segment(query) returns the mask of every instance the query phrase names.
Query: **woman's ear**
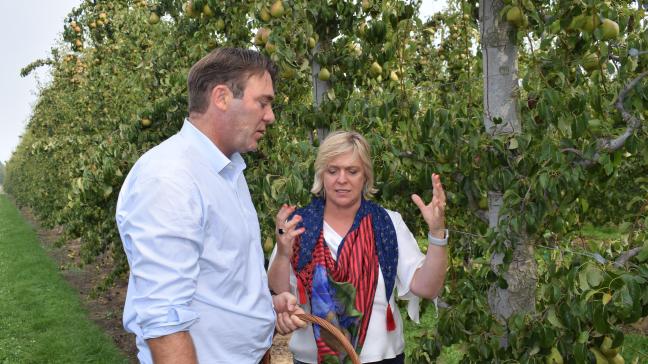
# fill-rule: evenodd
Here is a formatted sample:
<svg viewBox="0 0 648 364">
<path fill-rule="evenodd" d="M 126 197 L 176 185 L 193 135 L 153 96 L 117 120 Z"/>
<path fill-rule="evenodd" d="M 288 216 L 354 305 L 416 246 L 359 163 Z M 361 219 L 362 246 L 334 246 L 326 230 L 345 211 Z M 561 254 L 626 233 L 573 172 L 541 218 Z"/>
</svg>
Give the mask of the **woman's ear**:
<svg viewBox="0 0 648 364">
<path fill-rule="evenodd" d="M 220 84 L 214 87 L 212 90 L 210 97 L 210 103 L 219 109 L 223 111 L 227 110 L 230 103 L 230 101 L 233 97 L 231 90 L 225 85 Z"/>
</svg>

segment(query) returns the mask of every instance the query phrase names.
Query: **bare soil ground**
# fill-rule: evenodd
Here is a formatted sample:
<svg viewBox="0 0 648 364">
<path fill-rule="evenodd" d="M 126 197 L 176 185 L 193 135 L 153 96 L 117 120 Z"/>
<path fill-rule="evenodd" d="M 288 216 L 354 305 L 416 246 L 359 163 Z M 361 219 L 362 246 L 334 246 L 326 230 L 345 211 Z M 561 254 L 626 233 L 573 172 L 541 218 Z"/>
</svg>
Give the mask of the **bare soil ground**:
<svg viewBox="0 0 648 364">
<path fill-rule="evenodd" d="M 136 355 L 137 351 L 134 336 L 123 329 L 122 322 L 122 315 L 127 286 L 127 281 L 123 279 L 117 280 L 105 290 L 100 292 L 96 289 L 104 280 L 110 272 L 112 261 L 109 255 L 101 256 L 95 263 L 83 265 L 79 257 L 81 242 L 77 240 L 68 241 L 63 247 L 57 247 L 55 243 L 62 236 L 62 229 L 59 227 L 52 229 L 42 227 L 38 220 L 29 209 L 23 208 L 21 212 L 23 216 L 32 226 L 35 230 L 43 247 L 57 264 L 62 275 L 79 294 L 81 300 L 88 312 L 89 317 L 105 331 L 107 335 L 111 337 L 116 345 L 129 357 L 132 363 L 137 363 Z M 289 336 L 283 336 L 277 335 L 274 340 L 272 351 L 272 363 L 279 364 L 292 364 L 292 356 L 287 346 Z"/>
</svg>

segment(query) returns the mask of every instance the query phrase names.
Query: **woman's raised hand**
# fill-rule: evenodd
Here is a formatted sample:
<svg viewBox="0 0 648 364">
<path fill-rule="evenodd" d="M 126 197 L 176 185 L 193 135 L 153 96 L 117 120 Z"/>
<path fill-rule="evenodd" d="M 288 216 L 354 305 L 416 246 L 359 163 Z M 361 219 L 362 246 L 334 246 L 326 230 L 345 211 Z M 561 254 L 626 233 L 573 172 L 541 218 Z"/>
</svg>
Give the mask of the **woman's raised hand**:
<svg viewBox="0 0 648 364">
<path fill-rule="evenodd" d="M 275 229 L 277 244 L 277 254 L 282 256 L 289 257 L 292 255 L 293 244 L 296 237 L 300 235 L 305 231 L 304 227 L 297 229 L 296 226 L 302 219 L 300 215 L 295 215 L 288 221 L 288 217 L 295 211 L 296 207 L 291 205 L 283 204 L 276 216 L 275 224 L 277 229 Z"/>
<path fill-rule="evenodd" d="M 444 237 L 445 223 L 445 216 L 446 198 L 443 187 L 441 183 L 439 175 L 433 173 L 432 178 L 433 196 L 432 200 L 429 204 L 425 204 L 421 197 L 416 194 L 411 195 L 412 200 L 420 210 L 423 217 L 428 225 L 431 234 L 435 237 L 442 238 Z"/>
</svg>

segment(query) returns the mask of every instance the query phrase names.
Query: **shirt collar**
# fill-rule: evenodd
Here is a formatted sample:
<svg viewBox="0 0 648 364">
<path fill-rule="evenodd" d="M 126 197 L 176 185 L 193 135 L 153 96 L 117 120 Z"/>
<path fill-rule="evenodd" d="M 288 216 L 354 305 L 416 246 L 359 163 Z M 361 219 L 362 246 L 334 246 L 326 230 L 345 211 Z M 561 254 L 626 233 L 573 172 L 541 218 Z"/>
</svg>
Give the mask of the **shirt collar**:
<svg viewBox="0 0 648 364">
<path fill-rule="evenodd" d="M 210 165 L 214 167 L 216 172 L 225 176 L 234 181 L 242 171 L 246 168 L 246 164 L 239 152 L 235 153 L 229 158 L 204 134 L 197 128 L 186 118 L 180 133 L 184 137 L 188 138 L 206 158 Z"/>
</svg>

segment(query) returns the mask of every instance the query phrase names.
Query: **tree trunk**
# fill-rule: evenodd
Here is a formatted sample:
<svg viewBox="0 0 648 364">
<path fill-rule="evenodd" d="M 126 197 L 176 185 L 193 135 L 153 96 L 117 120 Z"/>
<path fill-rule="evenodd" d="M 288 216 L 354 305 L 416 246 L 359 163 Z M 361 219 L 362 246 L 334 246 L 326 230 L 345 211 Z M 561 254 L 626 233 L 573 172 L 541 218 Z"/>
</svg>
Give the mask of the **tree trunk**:
<svg viewBox="0 0 648 364">
<path fill-rule="evenodd" d="M 517 47 L 515 43 L 515 29 L 498 15 L 504 3 L 500 0 L 480 0 L 481 36 L 483 55 L 484 81 L 484 122 L 486 131 L 493 137 L 521 133 L 521 124 L 519 120 L 517 104 L 518 90 Z M 502 289 L 498 283 L 490 288 L 488 298 L 491 311 L 497 319 L 503 322 L 514 313 L 535 311 L 535 292 L 537 280 L 537 267 L 534 257 L 534 248 L 526 236 L 517 235 L 513 241 L 508 241 L 507 245 L 513 250 L 512 259 L 507 271 L 502 274 L 507 283 L 507 287 Z M 506 227 L 507 216 L 499 214 L 502 203 L 502 191 L 489 191 L 489 211 L 488 216 L 490 228 Z M 492 269 L 500 275 L 499 266 L 503 264 L 504 254 L 493 255 L 491 262 Z"/>
<path fill-rule="evenodd" d="M 311 73 L 313 89 L 313 104 L 315 110 L 319 110 L 325 95 L 329 88 L 329 82 L 320 80 L 318 76 L 320 71 L 320 65 L 313 56 L 311 59 Z M 317 136 L 320 143 L 325 139 L 329 132 L 329 128 L 321 126 L 317 126 Z M 314 50 L 313 55 L 318 53 L 321 48 L 321 41 L 318 41 Z"/>
<path fill-rule="evenodd" d="M 481 36 L 483 55 L 484 83 L 484 122 L 487 132 L 492 135 L 508 134 L 521 132 L 521 126 L 518 118 L 517 101 L 518 83 L 517 72 L 517 47 L 514 40 L 515 28 L 499 17 L 499 12 L 503 5 L 502 0 L 481 0 L 480 6 L 481 20 Z"/>
</svg>

